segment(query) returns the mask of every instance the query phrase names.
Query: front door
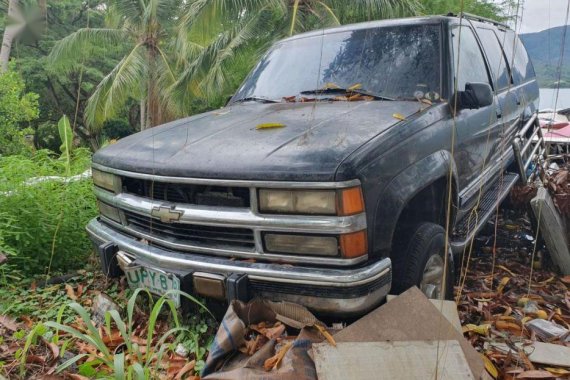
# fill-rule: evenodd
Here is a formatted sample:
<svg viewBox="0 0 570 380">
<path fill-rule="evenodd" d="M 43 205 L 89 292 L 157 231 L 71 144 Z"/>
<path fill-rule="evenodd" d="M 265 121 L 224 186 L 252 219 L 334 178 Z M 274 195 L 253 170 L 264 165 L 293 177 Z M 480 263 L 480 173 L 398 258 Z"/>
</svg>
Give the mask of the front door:
<svg viewBox="0 0 570 380">
<path fill-rule="evenodd" d="M 502 111 L 496 95 L 493 104 L 479 109 L 463 109 L 457 112 L 455 121 L 457 138 L 454 149 L 454 157 L 457 167 L 461 189 L 460 196 L 461 208 L 463 209 L 471 206 L 479 195 L 483 185 L 487 183 L 485 174 L 493 163 L 491 159 L 496 148 L 496 144 L 502 125 Z M 457 91 L 464 91 L 466 83 L 487 83 L 492 86 L 488 68 L 480 46 L 471 27 L 464 25 L 452 28 L 452 36 L 454 60 L 455 65 L 454 69 Z"/>
</svg>

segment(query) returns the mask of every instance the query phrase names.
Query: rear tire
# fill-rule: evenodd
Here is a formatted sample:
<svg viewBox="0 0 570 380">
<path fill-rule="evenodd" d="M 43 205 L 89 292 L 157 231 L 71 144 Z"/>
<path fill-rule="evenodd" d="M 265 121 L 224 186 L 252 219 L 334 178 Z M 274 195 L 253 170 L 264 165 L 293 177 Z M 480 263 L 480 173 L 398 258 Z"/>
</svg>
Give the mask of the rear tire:
<svg viewBox="0 0 570 380">
<path fill-rule="evenodd" d="M 424 222 L 411 229 L 411 233 L 401 237 L 402 244 L 397 245 L 403 249 L 392 253 L 393 276 L 392 289 L 394 293 L 398 294 L 416 285 L 428 298 L 438 299 L 442 294 L 444 299 L 451 299 L 453 294 L 453 285 L 451 256 L 448 252 L 447 274 L 443 280 L 445 257 L 446 235 L 444 228 L 434 223 Z"/>
</svg>

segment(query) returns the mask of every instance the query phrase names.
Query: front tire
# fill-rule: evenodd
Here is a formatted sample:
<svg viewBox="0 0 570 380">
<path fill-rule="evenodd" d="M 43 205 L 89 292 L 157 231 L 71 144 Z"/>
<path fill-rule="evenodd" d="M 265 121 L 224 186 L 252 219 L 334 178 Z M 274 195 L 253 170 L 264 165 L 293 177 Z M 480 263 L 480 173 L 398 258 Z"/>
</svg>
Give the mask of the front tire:
<svg viewBox="0 0 570 380">
<path fill-rule="evenodd" d="M 429 298 L 436 299 L 442 298 L 451 300 L 453 283 L 451 266 L 453 265 L 449 258 L 447 262 L 447 274 L 444 280 L 446 236 L 444 228 L 434 223 L 424 222 L 416 226 L 406 238 L 410 240 L 406 243 L 398 245 L 406 249 L 392 253 L 393 271 L 393 278 L 392 289 L 397 295 L 411 287 L 416 286 Z M 448 254 L 448 258 L 452 256 Z"/>
</svg>

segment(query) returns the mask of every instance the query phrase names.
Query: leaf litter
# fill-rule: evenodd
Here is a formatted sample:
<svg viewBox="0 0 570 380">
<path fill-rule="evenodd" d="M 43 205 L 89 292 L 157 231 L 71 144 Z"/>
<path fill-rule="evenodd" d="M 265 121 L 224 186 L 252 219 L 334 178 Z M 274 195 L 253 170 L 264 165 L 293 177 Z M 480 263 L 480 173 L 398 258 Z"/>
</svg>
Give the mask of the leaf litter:
<svg viewBox="0 0 570 380">
<path fill-rule="evenodd" d="M 483 355 L 486 369 L 494 379 L 570 379 L 570 363 L 557 366 L 537 362 L 534 358 L 543 347 L 561 351 L 570 346 L 570 285 L 567 276 L 558 276 L 553 269 L 553 265 L 549 260 L 547 248 L 539 241 L 535 248 L 535 234 L 524 208 L 516 210 L 501 209 L 498 216 L 495 236 L 495 220 L 491 220 L 476 240 L 464 287 L 457 300 L 459 314 L 465 338 Z M 511 197 L 513 203 L 526 202 L 533 192 L 527 189 L 516 189 Z M 538 348 L 536 342 L 550 344 Z"/>
</svg>

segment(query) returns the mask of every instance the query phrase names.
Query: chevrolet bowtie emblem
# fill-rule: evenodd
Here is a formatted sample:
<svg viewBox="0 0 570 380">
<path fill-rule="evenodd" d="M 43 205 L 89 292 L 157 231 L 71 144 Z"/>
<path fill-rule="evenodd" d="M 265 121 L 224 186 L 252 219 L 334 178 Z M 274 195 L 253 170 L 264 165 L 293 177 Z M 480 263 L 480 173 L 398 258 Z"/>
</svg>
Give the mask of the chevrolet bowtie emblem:
<svg viewBox="0 0 570 380">
<path fill-rule="evenodd" d="M 175 210 L 175 206 L 167 206 L 156 206 L 152 208 L 151 215 L 158 218 L 159 218 L 161 222 L 168 223 L 179 221 L 184 213 L 184 211 L 179 210 Z"/>
</svg>

